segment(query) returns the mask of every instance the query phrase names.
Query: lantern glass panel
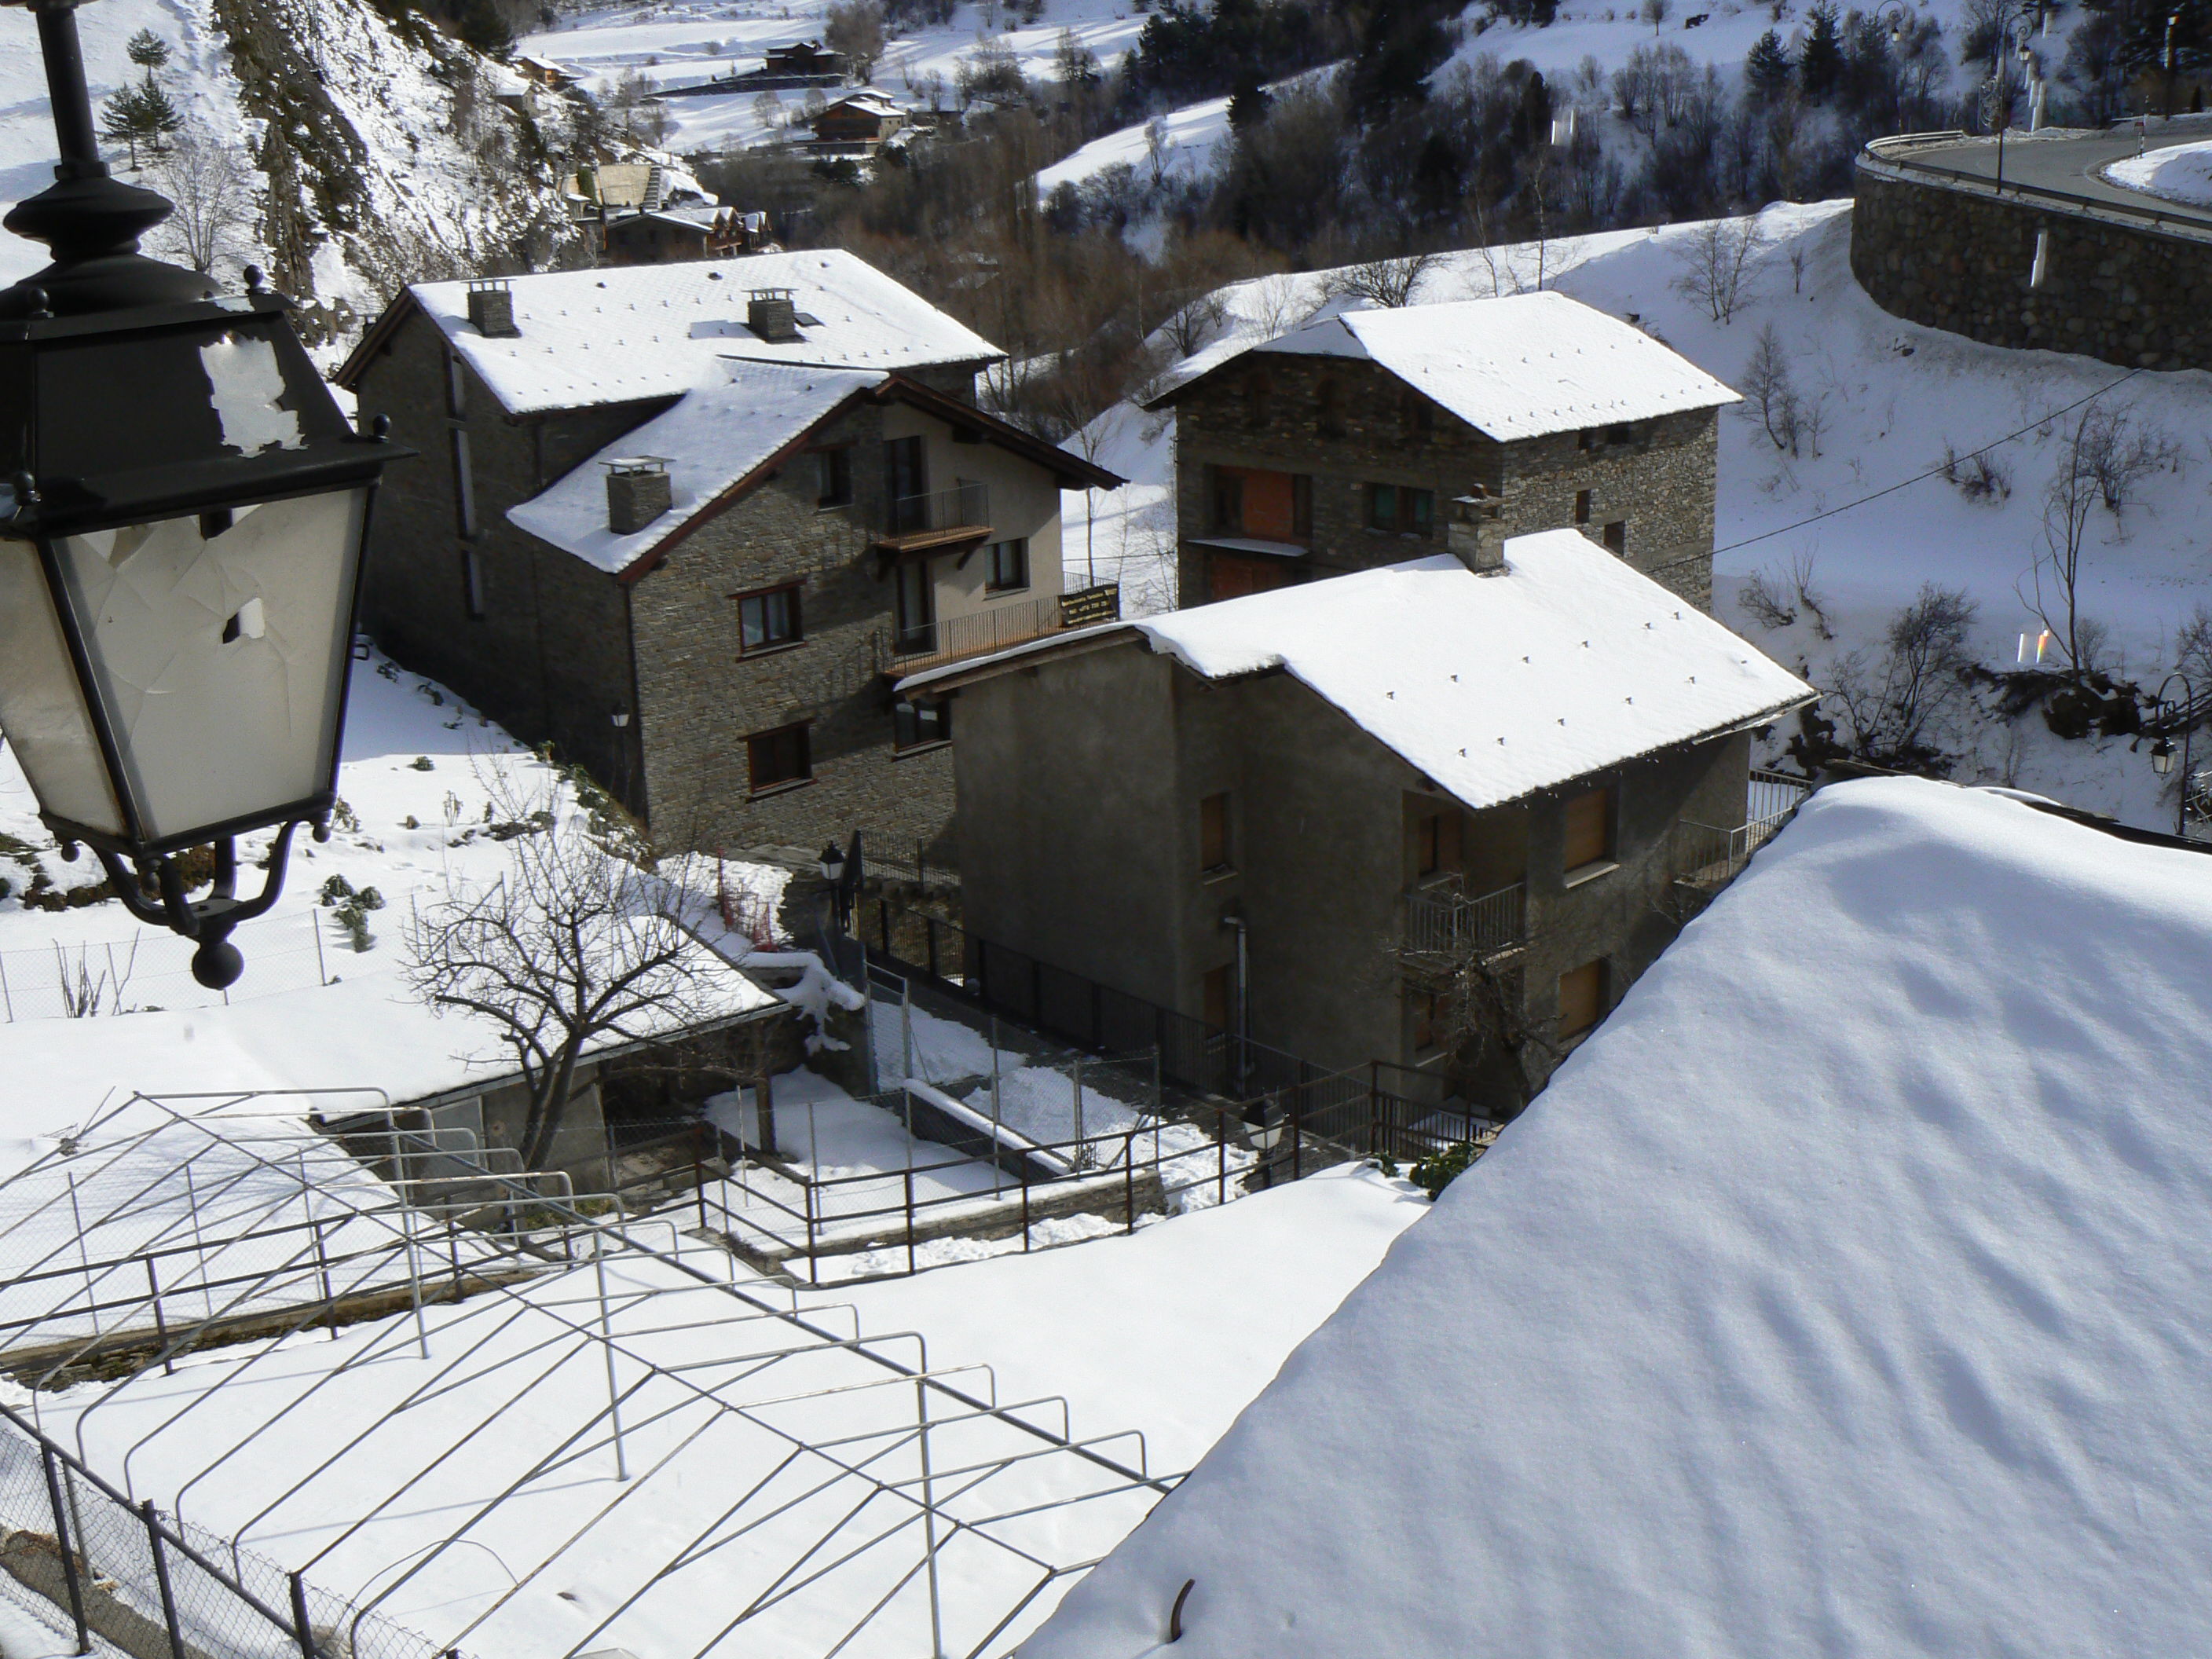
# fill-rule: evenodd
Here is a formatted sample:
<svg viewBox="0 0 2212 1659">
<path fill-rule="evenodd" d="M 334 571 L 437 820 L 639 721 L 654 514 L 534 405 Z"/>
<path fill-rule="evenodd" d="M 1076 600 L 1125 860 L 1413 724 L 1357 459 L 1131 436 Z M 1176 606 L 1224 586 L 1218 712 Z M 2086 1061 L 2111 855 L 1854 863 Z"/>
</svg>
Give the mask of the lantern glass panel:
<svg viewBox="0 0 2212 1659">
<path fill-rule="evenodd" d="M 9 670 L 0 679 L 0 727 L 45 810 L 90 829 L 121 836 L 125 829 L 34 543 L 0 540 L 0 660 Z"/>
<path fill-rule="evenodd" d="M 145 840 L 163 842 L 199 829 L 273 816 L 331 788 L 367 491 L 355 489 L 62 538 L 57 552 L 118 755 L 123 786 L 137 807 Z"/>
</svg>

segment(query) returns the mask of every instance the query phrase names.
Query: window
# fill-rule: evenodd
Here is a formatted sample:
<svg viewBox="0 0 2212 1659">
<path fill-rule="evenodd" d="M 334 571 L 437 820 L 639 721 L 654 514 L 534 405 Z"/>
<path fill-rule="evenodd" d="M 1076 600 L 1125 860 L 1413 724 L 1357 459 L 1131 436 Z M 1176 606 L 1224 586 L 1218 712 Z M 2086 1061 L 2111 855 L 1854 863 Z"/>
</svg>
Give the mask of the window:
<svg viewBox="0 0 2212 1659">
<path fill-rule="evenodd" d="M 738 600 L 740 629 L 740 654 L 751 655 L 799 642 L 802 637 L 799 587 L 795 584 L 739 597 Z"/>
<path fill-rule="evenodd" d="M 477 549 L 465 547 L 461 550 L 461 569 L 465 604 L 468 617 L 473 620 L 482 620 L 485 615 L 484 583 L 481 557 Z"/>
<path fill-rule="evenodd" d="M 1030 580 L 1027 543 L 1024 538 L 989 544 L 986 550 L 988 591 L 1002 592 L 1027 588 Z"/>
<path fill-rule="evenodd" d="M 1604 544 L 1607 550 L 1618 556 L 1626 556 L 1627 527 L 1625 521 L 1613 521 L 1605 525 L 1602 532 Z"/>
<path fill-rule="evenodd" d="M 1459 822 L 1456 814 L 1440 812 L 1421 817 L 1415 823 L 1415 860 L 1417 878 L 1427 878 L 1458 868 L 1460 861 L 1460 842 Z"/>
<path fill-rule="evenodd" d="M 1341 437 L 1344 434 L 1341 392 L 1336 381 L 1325 378 L 1317 387 L 1316 410 L 1316 431 L 1322 437 Z"/>
<path fill-rule="evenodd" d="M 951 738 L 951 703 L 947 701 L 912 701 L 902 698 L 894 704 L 894 749 L 902 750 L 948 742 Z"/>
<path fill-rule="evenodd" d="M 892 504 L 925 495 L 927 489 L 923 440 L 918 435 L 886 441 L 884 445 L 886 495 Z"/>
<path fill-rule="evenodd" d="M 1231 1021 L 1232 967 L 1225 964 L 1206 971 L 1203 979 L 1203 1020 L 1207 1026 L 1218 1030 L 1229 1030 Z"/>
<path fill-rule="evenodd" d="M 1218 532 L 1238 532 L 1243 529 L 1243 474 L 1236 469 L 1217 467 L 1210 469 L 1212 529 Z"/>
<path fill-rule="evenodd" d="M 1605 431 L 1603 442 L 1608 446 L 1626 445 L 1634 441 L 1635 429 L 1632 425 L 1620 424 L 1608 427 Z"/>
<path fill-rule="evenodd" d="M 1248 426 L 1254 430 L 1264 429 L 1268 424 L 1272 413 L 1273 386 L 1270 379 L 1263 374 L 1255 373 L 1249 377 L 1244 383 L 1245 415 Z"/>
<path fill-rule="evenodd" d="M 1259 469 L 1214 467 L 1209 469 L 1211 529 L 1215 533 L 1244 534 L 1256 538 L 1290 542 L 1305 542 L 1311 535 L 1311 477 Z"/>
<path fill-rule="evenodd" d="M 853 498 L 851 450 L 847 445 L 815 451 L 818 508 L 827 508 L 851 504 Z"/>
<path fill-rule="evenodd" d="M 897 567 L 895 585 L 896 649 L 901 655 L 934 652 L 933 586 L 927 561 L 913 561 Z"/>
<path fill-rule="evenodd" d="M 1588 866 L 1603 862 L 1610 857 L 1613 848 L 1614 793 L 1610 787 L 1593 790 L 1571 799 L 1565 803 L 1562 868 L 1569 875 Z"/>
<path fill-rule="evenodd" d="M 1593 509 L 1593 493 L 1590 489 L 1577 491 L 1575 498 L 1573 522 L 1578 526 L 1586 525 L 1592 521 Z"/>
<path fill-rule="evenodd" d="M 455 483 L 455 497 L 458 531 L 464 537 L 473 537 L 478 532 L 473 485 L 470 435 L 466 430 L 456 428 L 450 434 L 452 458 Z"/>
<path fill-rule="evenodd" d="M 811 762 L 807 725 L 798 723 L 746 738 L 750 791 L 756 795 L 811 781 Z"/>
<path fill-rule="evenodd" d="M 1446 998 L 1440 993 L 1417 990 L 1409 993 L 1413 1046 L 1417 1053 L 1431 1050 L 1439 1046 L 1449 1027 Z"/>
<path fill-rule="evenodd" d="M 1597 1024 L 1606 1011 L 1608 975 L 1607 963 L 1601 957 L 1561 975 L 1559 982 L 1559 1036 L 1563 1039 L 1583 1034 Z"/>
<path fill-rule="evenodd" d="M 1200 864 L 1202 872 L 1225 872 L 1232 867 L 1230 813 L 1230 795 L 1225 792 L 1205 797 L 1200 804 Z"/>
<path fill-rule="evenodd" d="M 1430 533 L 1433 515 L 1434 497 L 1431 490 L 1384 484 L 1366 485 L 1366 521 L 1368 528 L 1382 532 L 1425 536 Z"/>
</svg>

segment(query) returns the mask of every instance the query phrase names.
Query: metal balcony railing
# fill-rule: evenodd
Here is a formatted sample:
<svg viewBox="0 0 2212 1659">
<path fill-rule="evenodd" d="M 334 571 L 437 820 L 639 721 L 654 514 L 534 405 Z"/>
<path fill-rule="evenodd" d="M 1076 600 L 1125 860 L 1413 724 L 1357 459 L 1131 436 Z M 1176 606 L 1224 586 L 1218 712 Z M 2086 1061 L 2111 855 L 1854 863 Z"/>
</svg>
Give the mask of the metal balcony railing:
<svg viewBox="0 0 2212 1659">
<path fill-rule="evenodd" d="M 1685 819 L 1676 823 L 1671 863 L 1678 883 L 1708 892 L 1716 892 L 1741 872 L 1753 854 L 1778 833 L 1811 793 L 1808 781 L 1756 769 L 1750 775 L 1745 823 L 1729 829 Z"/>
<path fill-rule="evenodd" d="M 1472 898 L 1447 884 L 1407 893 L 1401 950 L 1406 956 L 1425 965 L 1449 969 L 1492 960 L 1521 946 L 1526 940 L 1525 884 L 1516 884 Z"/>
<path fill-rule="evenodd" d="M 883 536 L 889 540 L 967 529 L 988 532 L 991 521 L 988 485 L 972 481 L 949 489 L 892 499 L 887 503 Z"/>
<path fill-rule="evenodd" d="M 891 672 L 902 675 L 971 657 L 981 656 L 1070 629 L 1119 620 L 1118 584 L 1103 584 L 1094 587 L 1054 597 L 999 605 L 980 612 L 894 629 L 891 638 Z"/>
</svg>

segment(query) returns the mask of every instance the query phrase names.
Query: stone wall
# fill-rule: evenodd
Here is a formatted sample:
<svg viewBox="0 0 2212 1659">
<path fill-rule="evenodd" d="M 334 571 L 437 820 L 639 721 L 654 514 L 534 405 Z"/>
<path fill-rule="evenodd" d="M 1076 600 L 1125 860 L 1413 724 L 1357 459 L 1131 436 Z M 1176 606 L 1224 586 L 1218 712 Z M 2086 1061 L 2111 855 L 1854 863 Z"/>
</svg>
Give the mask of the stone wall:
<svg viewBox="0 0 2212 1659">
<path fill-rule="evenodd" d="M 2064 206 L 1950 186 L 1931 179 L 1902 177 L 1863 157 L 1856 171 L 1850 252 L 1852 273 L 1870 297 L 1892 315 L 1997 346 L 2075 352 L 2122 367 L 2160 369 L 2212 368 L 2212 242 L 2067 211 Z M 2029 286 L 2039 233 L 2049 230 L 2044 286 Z"/>
<path fill-rule="evenodd" d="M 1209 592 L 1206 551 L 1194 544 L 1212 532 L 1210 467 L 1255 467 L 1311 477 L 1311 550 L 1295 564 L 1302 579 L 1386 565 L 1443 550 L 1446 503 L 1478 485 L 1503 501 L 1498 524 L 1505 536 L 1576 526 L 1601 540 L 1608 524 L 1622 525 L 1627 560 L 1702 607 L 1709 606 L 1717 479 L 1717 416 L 1709 409 L 1631 423 L 1626 441 L 1605 442 L 1606 428 L 1595 428 L 1587 449 L 1578 431 L 1502 444 L 1432 404 L 1425 428 L 1411 418 L 1405 385 L 1377 365 L 1356 360 L 1270 354 L 1200 380 L 1176 398 L 1179 580 L 1184 604 L 1202 603 Z M 1365 487 L 1378 483 L 1434 491 L 1437 518 L 1428 538 L 1367 528 Z M 1333 385 L 1334 424 L 1323 423 L 1323 383 Z M 1255 399 L 1252 380 L 1265 375 L 1266 396 Z M 1583 491 L 1589 492 L 1586 517 L 1577 516 Z"/>
</svg>

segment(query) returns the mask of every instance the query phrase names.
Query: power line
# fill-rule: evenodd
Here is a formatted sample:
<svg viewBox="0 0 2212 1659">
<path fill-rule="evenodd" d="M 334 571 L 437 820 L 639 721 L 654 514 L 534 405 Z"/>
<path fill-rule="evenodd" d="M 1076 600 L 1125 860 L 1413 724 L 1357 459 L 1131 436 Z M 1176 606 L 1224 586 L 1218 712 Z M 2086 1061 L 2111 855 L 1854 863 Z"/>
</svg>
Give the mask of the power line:
<svg viewBox="0 0 2212 1659">
<path fill-rule="evenodd" d="M 1993 451 L 2102 396 L 2146 371 L 2139 367 L 2069 404 L 2049 411 L 2023 427 L 1973 451 L 1953 458 L 1916 476 L 1802 520 L 1716 549 L 1715 556 L 1800 529 L 1853 509 L 1943 473 L 1963 459 L 1972 459 Z"/>
</svg>

